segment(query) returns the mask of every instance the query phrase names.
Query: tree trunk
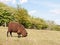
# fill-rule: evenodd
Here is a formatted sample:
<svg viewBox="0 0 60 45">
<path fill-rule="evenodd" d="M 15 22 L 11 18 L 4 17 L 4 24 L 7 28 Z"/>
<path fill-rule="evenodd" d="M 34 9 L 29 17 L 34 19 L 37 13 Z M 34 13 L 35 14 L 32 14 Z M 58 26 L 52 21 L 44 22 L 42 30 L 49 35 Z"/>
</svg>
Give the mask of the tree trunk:
<svg viewBox="0 0 60 45">
<path fill-rule="evenodd" d="M 6 28 L 6 21 L 4 25 L 5 25 Z"/>
</svg>

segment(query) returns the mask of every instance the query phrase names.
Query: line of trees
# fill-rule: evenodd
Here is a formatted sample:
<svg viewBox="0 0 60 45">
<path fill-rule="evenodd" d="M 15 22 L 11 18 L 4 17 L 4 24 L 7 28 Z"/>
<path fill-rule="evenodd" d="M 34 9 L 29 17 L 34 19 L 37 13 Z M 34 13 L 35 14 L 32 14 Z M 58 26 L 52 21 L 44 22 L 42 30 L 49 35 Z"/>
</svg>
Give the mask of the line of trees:
<svg viewBox="0 0 60 45">
<path fill-rule="evenodd" d="M 0 27 L 2 25 L 7 26 L 10 21 L 13 21 L 18 22 L 24 25 L 26 29 L 27 28 L 31 28 L 34 29 L 32 28 L 37 29 L 50 29 L 48 28 L 52 29 L 54 29 L 48 26 L 50 25 L 49 23 L 48 25 L 44 19 L 31 17 L 28 13 L 28 11 L 24 8 L 18 6 L 20 5 L 17 5 L 17 8 L 14 8 L 6 5 L 2 3 L 0 3 Z M 54 26 L 56 25 L 54 24 L 53 24 Z M 55 27 L 54 28 L 55 30 Z"/>
</svg>

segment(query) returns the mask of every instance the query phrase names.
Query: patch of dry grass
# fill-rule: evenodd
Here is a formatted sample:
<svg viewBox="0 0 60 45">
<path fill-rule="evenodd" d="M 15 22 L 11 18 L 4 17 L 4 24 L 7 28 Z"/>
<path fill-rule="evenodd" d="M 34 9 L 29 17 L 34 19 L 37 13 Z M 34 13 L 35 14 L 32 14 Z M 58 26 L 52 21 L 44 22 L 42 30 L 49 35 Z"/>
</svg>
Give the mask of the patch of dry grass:
<svg viewBox="0 0 60 45">
<path fill-rule="evenodd" d="M 30 29 L 26 29 L 28 33 L 28 36 L 26 37 L 22 37 L 18 38 L 16 33 L 13 33 L 13 37 L 8 37 L 6 36 L 7 28 L 1 27 L 0 28 L 0 45 L 60 45 L 60 31 L 55 31 L 43 30 L 38 30 Z"/>
</svg>

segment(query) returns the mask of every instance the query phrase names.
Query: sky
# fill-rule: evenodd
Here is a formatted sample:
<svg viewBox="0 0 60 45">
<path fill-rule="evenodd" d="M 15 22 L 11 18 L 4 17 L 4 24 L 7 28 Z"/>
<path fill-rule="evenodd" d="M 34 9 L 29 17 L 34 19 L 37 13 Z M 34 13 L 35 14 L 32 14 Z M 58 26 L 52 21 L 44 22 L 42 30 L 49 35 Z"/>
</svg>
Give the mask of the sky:
<svg viewBox="0 0 60 45">
<path fill-rule="evenodd" d="M 17 3 L 18 4 L 25 8 L 26 10 L 27 8 L 27 10 L 30 15 L 34 17 L 43 18 L 45 20 L 51 20 L 55 22 L 56 24 L 60 25 L 60 0 L 0 0 L 0 2 L 2 2 L 10 6 L 16 7 Z"/>
</svg>

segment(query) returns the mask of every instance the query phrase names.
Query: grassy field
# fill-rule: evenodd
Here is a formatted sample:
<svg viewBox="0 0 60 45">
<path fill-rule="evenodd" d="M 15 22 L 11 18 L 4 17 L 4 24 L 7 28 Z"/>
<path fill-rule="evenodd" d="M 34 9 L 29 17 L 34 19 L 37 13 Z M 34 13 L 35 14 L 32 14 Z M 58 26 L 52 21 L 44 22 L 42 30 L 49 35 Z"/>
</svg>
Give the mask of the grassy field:
<svg viewBox="0 0 60 45">
<path fill-rule="evenodd" d="M 28 36 L 26 37 L 22 37 L 18 38 L 16 33 L 13 33 L 13 37 L 9 37 L 11 36 L 7 37 L 6 34 L 7 28 L 1 27 L 0 28 L 0 45 L 60 45 L 60 31 L 55 31 L 43 30 L 38 30 L 30 29 L 26 29 L 28 33 Z"/>
</svg>

